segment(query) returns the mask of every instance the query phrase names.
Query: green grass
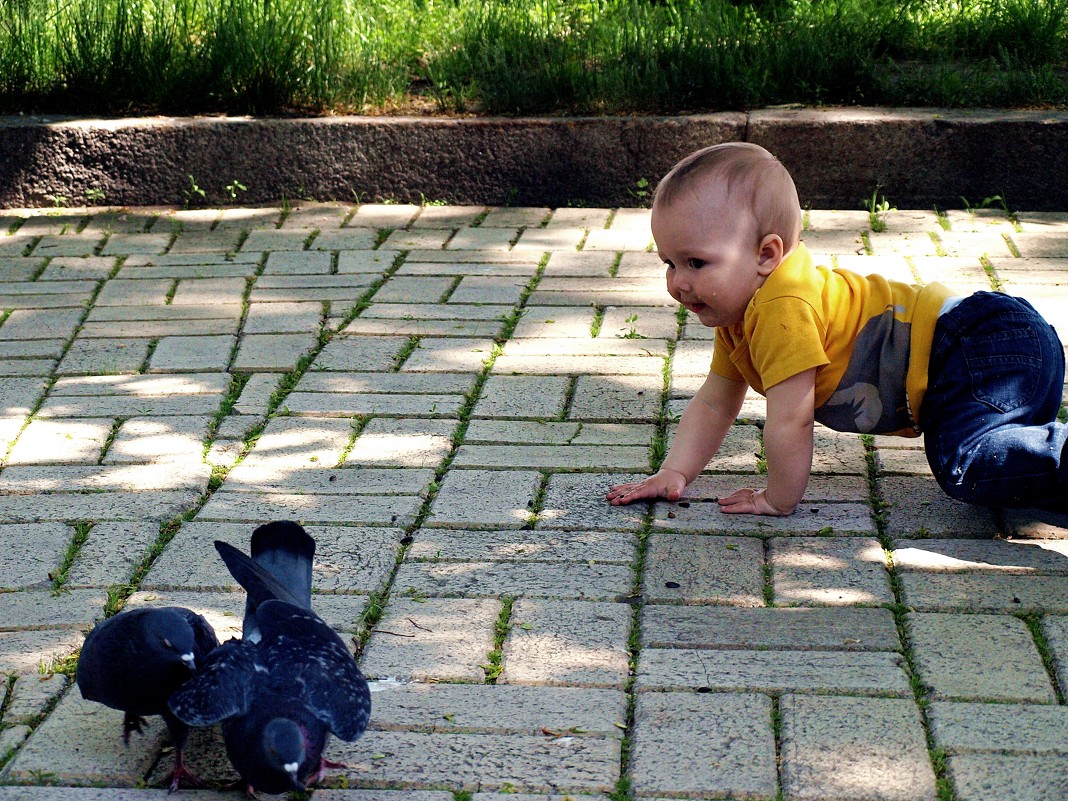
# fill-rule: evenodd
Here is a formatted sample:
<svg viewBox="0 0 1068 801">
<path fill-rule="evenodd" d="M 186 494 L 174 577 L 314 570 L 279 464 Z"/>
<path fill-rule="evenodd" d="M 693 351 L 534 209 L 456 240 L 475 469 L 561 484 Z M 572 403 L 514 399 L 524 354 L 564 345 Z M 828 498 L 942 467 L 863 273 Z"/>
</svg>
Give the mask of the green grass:
<svg viewBox="0 0 1068 801">
<path fill-rule="evenodd" d="M 749 108 L 781 103 L 1068 107 L 1068 0 L 647 0 L 10 0 L 0 5 L 0 111 L 99 114 L 224 112 L 238 113 L 425 112 L 538 113 L 667 113 Z"/>
</svg>

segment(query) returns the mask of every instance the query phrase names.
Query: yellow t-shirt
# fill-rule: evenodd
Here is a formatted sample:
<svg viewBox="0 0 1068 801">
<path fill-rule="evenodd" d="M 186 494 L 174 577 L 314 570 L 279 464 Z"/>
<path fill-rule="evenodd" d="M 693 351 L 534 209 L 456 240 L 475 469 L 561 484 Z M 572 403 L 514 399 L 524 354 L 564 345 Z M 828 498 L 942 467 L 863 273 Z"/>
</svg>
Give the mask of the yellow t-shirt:
<svg viewBox="0 0 1068 801">
<path fill-rule="evenodd" d="M 879 275 L 861 276 L 849 271 L 816 266 L 803 242 L 773 272 L 751 300 L 741 324 L 717 328 L 712 371 L 728 378 L 745 381 L 762 395 L 773 385 L 811 368 L 816 368 L 815 419 L 833 429 L 841 431 L 918 436 L 918 414 L 927 385 L 927 371 L 935 326 L 943 302 L 953 294 L 949 288 L 937 283 L 920 286 L 890 281 Z"/>
</svg>

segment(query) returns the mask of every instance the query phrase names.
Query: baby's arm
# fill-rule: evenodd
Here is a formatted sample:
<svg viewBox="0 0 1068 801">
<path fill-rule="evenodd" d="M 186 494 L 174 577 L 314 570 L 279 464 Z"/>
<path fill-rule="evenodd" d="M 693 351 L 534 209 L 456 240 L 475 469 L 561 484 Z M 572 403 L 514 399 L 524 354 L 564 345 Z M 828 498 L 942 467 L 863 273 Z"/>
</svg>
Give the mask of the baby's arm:
<svg viewBox="0 0 1068 801">
<path fill-rule="evenodd" d="M 767 390 L 767 417 L 764 429 L 764 442 L 768 473 L 767 489 L 758 491 L 743 489 L 719 500 L 723 512 L 775 515 L 787 515 L 792 513 L 803 497 L 810 476 L 813 444 L 815 369 L 811 369 L 773 386 Z"/>
<path fill-rule="evenodd" d="M 716 453 L 740 410 L 746 391 L 746 384 L 711 372 L 695 396 L 688 404 L 681 418 L 674 441 L 658 473 L 642 481 L 613 486 L 605 496 L 612 505 L 628 504 L 633 501 L 651 498 L 678 500 L 686 486 L 696 478 Z"/>
</svg>

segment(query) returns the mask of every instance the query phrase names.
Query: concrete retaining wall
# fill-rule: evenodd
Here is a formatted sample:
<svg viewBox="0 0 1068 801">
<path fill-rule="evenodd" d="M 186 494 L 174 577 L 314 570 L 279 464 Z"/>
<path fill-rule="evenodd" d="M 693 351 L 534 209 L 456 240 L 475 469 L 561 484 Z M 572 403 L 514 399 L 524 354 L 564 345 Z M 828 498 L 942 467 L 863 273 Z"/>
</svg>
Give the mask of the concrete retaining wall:
<svg viewBox="0 0 1068 801">
<path fill-rule="evenodd" d="M 248 188 L 236 201 L 244 204 L 277 202 L 281 199 L 443 201 L 500 205 L 641 205 L 640 178 L 653 183 L 679 158 L 698 147 L 729 140 L 752 140 L 773 150 L 793 172 L 805 206 L 855 208 L 876 189 L 898 208 L 961 207 L 961 196 L 973 203 L 1001 194 L 1014 209 L 1068 209 L 1068 112 L 896 110 L 852 108 L 810 110 L 776 109 L 675 117 L 417 119 L 413 118 L 341 117 L 307 119 L 177 118 L 102 120 L 0 117 L 0 207 L 51 205 L 50 196 L 63 196 L 69 206 L 84 203 L 87 190 L 100 190 L 109 205 L 182 205 L 189 199 L 190 175 L 207 197 L 192 196 L 195 205 L 229 201 L 225 186 L 236 179 Z"/>
</svg>

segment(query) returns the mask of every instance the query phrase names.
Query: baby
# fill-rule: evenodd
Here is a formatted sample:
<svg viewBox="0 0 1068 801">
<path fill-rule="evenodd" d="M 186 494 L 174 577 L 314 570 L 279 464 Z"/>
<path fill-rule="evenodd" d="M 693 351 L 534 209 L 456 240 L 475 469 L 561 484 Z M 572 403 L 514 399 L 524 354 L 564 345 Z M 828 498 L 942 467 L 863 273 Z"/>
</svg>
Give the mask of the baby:
<svg viewBox="0 0 1068 801">
<path fill-rule="evenodd" d="M 768 482 L 765 489 L 740 489 L 718 501 L 724 513 L 791 515 L 804 495 L 811 471 L 814 420 L 838 431 L 915 436 L 924 432 L 927 459 L 941 488 L 953 498 L 989 506 L 1029 506 L 1068 512 L 1068 426 L 1055 421 L 1061 404 L 1065 367 L 1064 352 L 1055 331 L 1025 300 L 990 291 L 959 298 L 941 283 L 915 286 L 816 265 L 800 238 L 801 216 L 797 191 L 787 169 L 768 151 L 749 143 L 726 143 L 701 150 L 680 161 L 657 186 L 652 212 L 652 232 L 666 270 L 667 292 L 716 333 L 710 373 L 683 413 L 673 445 L 658 472 L 642 481 L 613 486 L 605 496 L 614 505 L 658 497 L 676 501 L 717 452 L 738 413 L 748 386 L 766 396 L 765 450 Z"/>
</svg>

